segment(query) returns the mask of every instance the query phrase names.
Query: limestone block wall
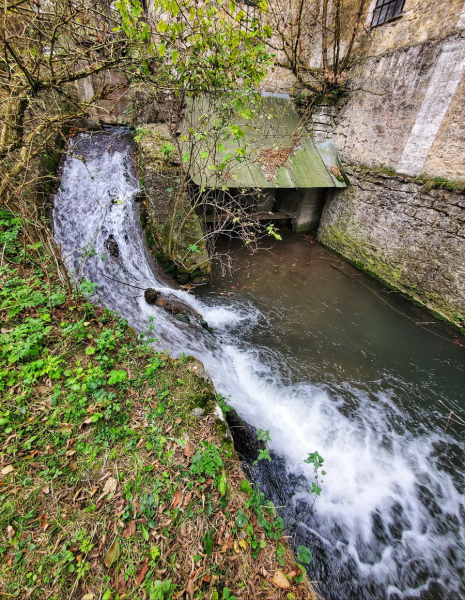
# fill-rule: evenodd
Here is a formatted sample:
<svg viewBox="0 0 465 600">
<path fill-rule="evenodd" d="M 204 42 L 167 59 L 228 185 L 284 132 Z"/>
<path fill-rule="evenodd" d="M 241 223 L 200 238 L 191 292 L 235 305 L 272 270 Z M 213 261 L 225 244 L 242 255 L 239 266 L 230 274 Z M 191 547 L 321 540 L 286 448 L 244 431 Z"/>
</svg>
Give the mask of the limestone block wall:
<svg viewBox="0 0 465 600">
<path fill-rule="evenodd" d="M 310 122 L 316 138 L 332 137 L 344 161 L 353 164 L 357 163 L 375 167 L 384 165 L 411 176 L 422 174 L 453 180 L 465 180 L 465 0 L 449 0 L 445 3 L 434 0 L 406 0 L 403 13 L 394 20 L 370 30 L 372 13 L 377 0 L 366 0 L 362 22 L 348 68 L 350 92 L 338 102 L 334 111 L 329 111 L 325 104 L 316 106 Z M 321 67 L 321 39 L 318 32 L 320 26 L 313 14 L 322 3 L 314 2 L 312 11 L 306 15 L 307 20 L 313 20 L 301 42 L 301 57 L 309 67 Z M 269 91 L 294 93 L 299 87 L 294 76 L 287 69 L 275 68 L 264 86 Z M 358 0 L 345 0 L 343 17 L 342 54 L 347 46 L 359 4 Z"/>
<path fill-rule="evenodd" d="M 128 94 L 127 81 L 115 70 L 107 70 L 78 81 L 77 84 L 77 92 L 80 101 L 87 101 L 106 85 L 117 86 L 122 86 L 110 96 L 98 102 L 98 108 L 92 117 L 97 121 L 110 124 L 124 123 L 129 121 L 127 113 L 131 105 L 131 99 Z"/>
<path fill-rule="evenodd" d="M 339 103 L 331 131 L 326 131 L 327 137 L 332 137 L 344 161 L 372 166 L 387 166 L 401 173 L 413 176 L 422 174 L 432 177 L 440 177 L 450 180 L 465 180 L 465 2 L 461 0 L 440 3 L 429 1 L 406 0 L 404 12 L 399 19 L 362 34 L 359 39 L 350 73 L 351 92 Z M 370 10 L 366 25 L 370 23 Z"/>
<path fill-rule="evenodd" d="M 327 199 L 320 224 L 318 237 L 321 242 L 341 254 L 360 267 L 372 273 L 449 320 L 463 326 L 465 315 L 465 194 L 436 188 L 405 176 L 391 176 L 355 167 L 345 167 L 353 185 Z"/>
<path fill-rule="evenodd" d="M 320 104 L 314 107 L 312 112 L 310 125 L 314 138 L 317 143 L 326 141 L 326 139 L 333 139 L 334 135 L 335 119 L 338 113 L 338 109 L 334 105 Z"/>
</svg>

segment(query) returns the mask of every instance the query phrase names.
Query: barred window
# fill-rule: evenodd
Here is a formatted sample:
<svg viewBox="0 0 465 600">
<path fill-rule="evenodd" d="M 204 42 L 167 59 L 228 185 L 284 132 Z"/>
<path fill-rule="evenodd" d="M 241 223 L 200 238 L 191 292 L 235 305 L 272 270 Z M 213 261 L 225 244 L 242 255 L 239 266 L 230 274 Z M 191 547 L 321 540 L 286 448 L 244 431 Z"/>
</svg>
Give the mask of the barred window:
<svg viewBox="0 0 465 600">
<path fill-rule="evenodd" d="M 375 27 L 381 25 L 393 17 L 397 15 L 403 11 L 405 0 L 377 0 L 375 9 L 374 9 L 372 22 L 370 27 Z"/>
</svg>

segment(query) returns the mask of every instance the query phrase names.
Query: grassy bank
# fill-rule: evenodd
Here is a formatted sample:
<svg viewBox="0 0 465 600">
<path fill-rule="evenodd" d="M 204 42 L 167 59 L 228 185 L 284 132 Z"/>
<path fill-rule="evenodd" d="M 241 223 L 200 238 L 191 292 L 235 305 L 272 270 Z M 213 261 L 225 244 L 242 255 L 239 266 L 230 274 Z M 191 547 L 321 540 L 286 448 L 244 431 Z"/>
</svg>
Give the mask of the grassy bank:
<svg viewBox="0 0 465 600">
<path fill-rule="evenodd" d="M 46 269 L 35 262 L 22 238 L 20 221 L 0 211 L 0 399 L 0 501 L 0 597 L 48 599 L 96 599 L 247 598 L 315 598 L 302 565 L 297 565 L 283 535 L 283 524 L 260 493 L 244 479 L 239 462 L 224 425 L 215 417 L 216 393 L 201 364 L 191 357 L 177 360 L 156 351 L 116 315 L 90 304 L 82 294 L 70 297 L 54 275 L 52 260 Z M 302 550 L 300 557 L 305 561 L 309 554 Z"/>
</svg>

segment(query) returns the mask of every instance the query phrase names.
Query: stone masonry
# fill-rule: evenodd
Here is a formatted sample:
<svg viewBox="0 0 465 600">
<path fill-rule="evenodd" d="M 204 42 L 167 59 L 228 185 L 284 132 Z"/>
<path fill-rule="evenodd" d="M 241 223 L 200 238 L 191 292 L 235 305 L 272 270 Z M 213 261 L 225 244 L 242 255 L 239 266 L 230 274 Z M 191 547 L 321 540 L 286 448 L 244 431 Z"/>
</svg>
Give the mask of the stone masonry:
<svg viewBox="0 0 465 600">
<path fill-rule="evenodd" d="M 432 187 L 432 182 L 424 182 L 404 176 L 393 176 L 357 167 L 345 167 L 353 184 L 328 200 L 324 209 L 319 230 L 319 240 L 357 265 L 381 278 L 389 285 L 395 287 L 447 319 L 463 326 L 465 311 L 465 194 Z"/>
<path fill-rule="evenodd" d="M 326 139 L 331 138 L 334 125 L 334 120 L 337 113 L 336 107 L 332 105 L 325 105 L 317 105 L 314 109 L 311 116 L 311 127 L 314 139 L 317 143 L 326 141 Z"/>
</svg>

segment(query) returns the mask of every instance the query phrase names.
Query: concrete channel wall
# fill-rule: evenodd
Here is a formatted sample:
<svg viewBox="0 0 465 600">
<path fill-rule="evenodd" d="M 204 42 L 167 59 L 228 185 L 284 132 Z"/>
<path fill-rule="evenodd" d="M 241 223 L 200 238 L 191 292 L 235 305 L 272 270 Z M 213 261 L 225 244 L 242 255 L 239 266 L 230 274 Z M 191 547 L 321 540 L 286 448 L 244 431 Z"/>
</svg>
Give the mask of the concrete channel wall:
<svg viewBox="0 0 465 600">
<path fill-rule="evenodd" d="M 395 288 L 400 290 L 450 321 L 463 326 L 460 316 L 465 316 L 465 194 L 432 187 L 430 182 L 424 182 L 404 176 L 389 176 L 357 167 L 345 167 L 351 181 L 351 186 L 334 194 L 327 200 L 319 227 L 318 238 L 325 245 Z"/>
</svg>

